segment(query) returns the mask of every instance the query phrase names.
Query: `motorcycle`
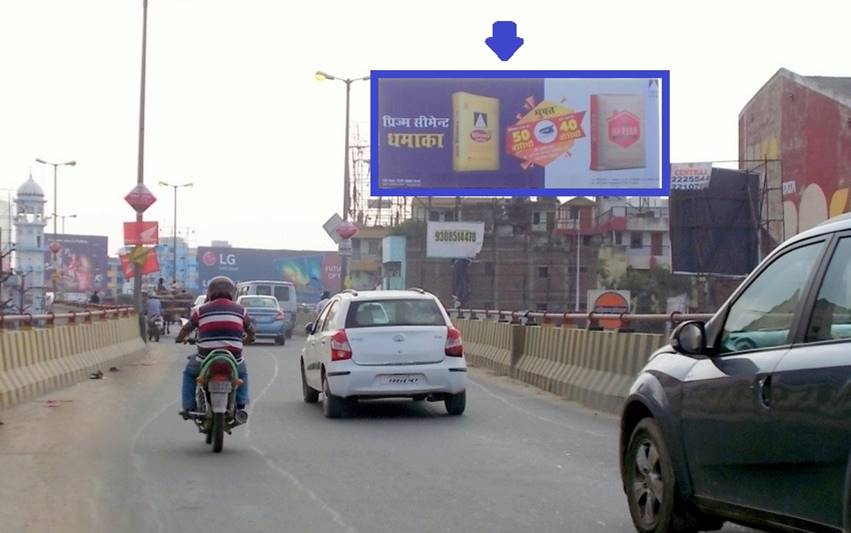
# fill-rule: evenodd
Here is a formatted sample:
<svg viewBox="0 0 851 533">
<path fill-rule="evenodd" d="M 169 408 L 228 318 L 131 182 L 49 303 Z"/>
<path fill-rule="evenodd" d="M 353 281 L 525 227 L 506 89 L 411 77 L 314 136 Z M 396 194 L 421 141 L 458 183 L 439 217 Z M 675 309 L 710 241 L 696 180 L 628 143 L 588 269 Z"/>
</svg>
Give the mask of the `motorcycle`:
<svg viewBox="0 0 851 533">
<path fill-rule="evenodd" d="M 159 342 L 164 328 L 164 321 L 162 315 L 155 315 L 150 317 L 148 321 L 148 341 L 154 340 L 155 342 Z"/>
<path fill-rule="evenodd" d="M 200 433 L 205 434 L 206 444 L 212 444 L 214 453 L 222 452 L 225 433 L 230 434 L 233 428 L 246 422 L 248 414 L 244 411 L 236 409 L 236 391 L 243 383 L 238 374 L 238 364 L 234 356 L 227 350 L 219 349 L 211 351 L 204 359 L 196 383 L 196 411 L 188 413 L 186 417 L 195 423 Z M 196 339 L 190 338 L 186 343 L 194 345 Z"/>
</svg>

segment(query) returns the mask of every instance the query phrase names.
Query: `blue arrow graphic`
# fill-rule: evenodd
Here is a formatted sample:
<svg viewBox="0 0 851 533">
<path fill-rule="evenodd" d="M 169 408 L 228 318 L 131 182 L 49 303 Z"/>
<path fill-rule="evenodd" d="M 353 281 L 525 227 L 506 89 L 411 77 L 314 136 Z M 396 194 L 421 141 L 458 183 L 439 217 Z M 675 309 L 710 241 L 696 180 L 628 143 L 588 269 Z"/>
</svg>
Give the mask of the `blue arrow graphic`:
<svg viewBox="0 0 851 533">
<path fill-rule="evenodd" d="M 503 61 L 509 60 L 519 48 L 524 44 L 524 39 L 517 37 L 517 25 L 512 21 L 498 21 L 493 23 L 492 30 L 492 36 L 486 39 L 485 42 L 498 57 Z"/>
</svg>

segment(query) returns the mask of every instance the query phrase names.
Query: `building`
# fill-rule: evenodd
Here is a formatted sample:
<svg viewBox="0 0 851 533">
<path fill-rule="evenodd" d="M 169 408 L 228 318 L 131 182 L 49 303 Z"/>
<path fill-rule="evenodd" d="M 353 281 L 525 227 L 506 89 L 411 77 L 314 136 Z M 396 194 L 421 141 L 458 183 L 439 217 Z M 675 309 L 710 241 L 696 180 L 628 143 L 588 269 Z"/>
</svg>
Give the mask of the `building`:
<svg viewBox="0 0 851 533">
<path fill-rule="evenodd" d="M 468 277 L 470 296 L 465 306 L 494 309 L 571 310 L 578 306 L 584 310 L 588 288 L 596 287 L 597 244 L 590 234 L 581 236 L 579 243 L 579 288 L 577 292 L 577 238 L 565 227 L 557 228 L 558 213 L 562 206 L 556 198 L 519 198 L 415 198 L 412 205 L 414 218 L 393 229 L 393 234 L 406 236 L 406 249 L 404 280 L 407 285 L 421 287 L 436 293 L 447 305 L 453 301 L 453 290 L 458 274 Z M 485 228 L 482 250 L 469 265 L 448 259 L 426 257 L 426 234 L 427 222 L 483 221 Z M 571 214 L 569 205 L 563 213 Z M 583 210 L 575 204 L 577 214 Z"/>
<path fill-rule="evenodd" d="M 781 67 L 739 112 L 739 156 L 741 168 L 759 172 L 762 177 L 762 252 L 767 252 L 785 239 L 814 226 L 830 217 L 849 211 L 851 201 L 851 78 L 812 76 L 802 76 Z"/>
<path fill-rule="evenodd" d="M 373 289 L 382 284 L 382 241 L 388 234 L 388 228 L 382 227 L 367 227 L 359 225 L 357 234 L 352 239 L 352 254 L 349 261 L 349 276 L 351 280 L 351 288 L 360 290 Z"/>
<path fill-rule="evenodd" d="M 35 314 L 45 312 L 45 281 L 45 257 L 47 247 L 44 236 L 45 221 L 44 216 L 44 206 L 46 202 L 43 190 L 31 177 L 17 190 L 15 213 L 13 221 L 15 227 L 16 243 L 14 268 L 17 274 L 18 309 L 22 312 L 27 312 Z"/>
<path fill-rule="evenodd" d="M 155 247 L 159 264 L 159 272 L 154 276 L 157 278 L 162 277 L 169 284 L 176 279 L 181 287 L 194 291 L 199 289 L 198 267 L 196 253 L 196 249 L 188 246 L 185 240 L 179 237 L 177 239 L 177 273 L 174 272 L 175 263 L 174 246 L 174 239 L 170 237 L 160 238 L 160 244 Z"/>
</svg>

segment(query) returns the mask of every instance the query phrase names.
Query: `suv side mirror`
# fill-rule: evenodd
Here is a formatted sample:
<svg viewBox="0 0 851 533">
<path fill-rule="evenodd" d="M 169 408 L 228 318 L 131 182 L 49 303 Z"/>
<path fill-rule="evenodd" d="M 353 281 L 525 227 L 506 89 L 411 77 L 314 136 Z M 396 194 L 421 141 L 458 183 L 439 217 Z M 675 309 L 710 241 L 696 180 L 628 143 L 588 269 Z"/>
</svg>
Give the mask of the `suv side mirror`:
<svg viewBox="0 0 851 533">
<path fill-rule="evenodd" d="M 313 322 L 310 322 L 305 325 L 305 331 L 307 335 L 312 335 L 314 332 L 314 328 L 315 326 Z"/>
<path fill-rule="evenodd" d="M 678 352 L 684 355 L 704 355 L 707 349 L 705 328 L 703 322 L 697 321 L 688 321 L 679 325 L 673 332 L 671 336 L 671 346 Z"/>
</svg>

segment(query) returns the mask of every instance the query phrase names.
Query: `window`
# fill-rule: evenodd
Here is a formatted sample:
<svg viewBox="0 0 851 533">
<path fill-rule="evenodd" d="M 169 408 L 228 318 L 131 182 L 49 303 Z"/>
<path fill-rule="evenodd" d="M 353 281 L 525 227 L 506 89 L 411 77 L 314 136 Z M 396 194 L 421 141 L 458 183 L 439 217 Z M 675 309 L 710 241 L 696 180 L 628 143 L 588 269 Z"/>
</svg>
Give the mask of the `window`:
<svg viewBox="0 0 851 533">
<path fill-rule="evenodd" d="M 538 267 L 538 277 L 541 278 L 548 278 L 549 274 L 548 267 Z"/>
<path fill-rule="evenodd" d="M 444 218 L 445 221 L 454 221 L 456 220 L 455 213 L 453 212 L 446 212 Z"/>
<path fill-rule="evenodd" d="M 374 300 L 353 302 L 349 309 L 346 321 L 346 328 L 385 326 L 445 326 L 446 322 L 436 302 L 430 299 L 400 299 L 396 300 Z"/>
<path fill-rule="evenodd" d="M 541 224 L 541 213 L 539 212 L 534 212 L 533 215 L 533 225 L 537 225 Z"/>
<path fill-rule="evenodd" d="M 368 251 L 370 255 L 380 255 L 381 251 L 381 243 L 378 239 L 373 239 L 368 241 Z"/>
<path fill-rule="evenodd" d="M 840 240 L 835 250 L 816 299 L 806 336 L 806 342 L 814 342 L 841 339 L 851 340 L 851 238 L 846 237 Z"/>
<path fill-rule="evenodd" d="M 338 301 L 334 301 L 329 305 L 327 307 L 327 311 L 325 319 L 322 327 L 322 331 L 329 331 L 333 327 L 338 309 Z"/>
<path fill-rule="evenodd" d="M 631 232 L 630 237 L 630 249 L 639 249 L 643 248 L 643 232 Z"/>
<path fill-rule="evenodd" d="M 267 285 L 257 285 L 255 289 L 255 293 L 256 295 L 260 295 L 271 296 L 272 294 L 272 290 L 271 286 Z"/>
<path fill-rule="evenodd" d="M 724 353 L 777 346 L 786 344 L 789 331 L 805 285 L 824 245 L 822 242 L 797 248 L 781 256 L 768 266 L 745 290 L 730 308 L 722 334 L 719 352 Z"/>
<path fill-rule="evenodd" d="M 440 215 L 439 211 L 437 211 L 433 210 L 429 212 L 429 221 L 440 221 Z"/>
<path fill-rule="evenodd" d="M 279 285 L 274 287 L 274 294 L 279 302 L 286 302 L 290 300 L 290 287 L 281 285 Z"/>
<path fill-rule="evenodd" d="M 623 232 L 619 231 L 615 232 L 615 244 L 618 245 L 622 245 L 623 243 Z"/>
</svg>

